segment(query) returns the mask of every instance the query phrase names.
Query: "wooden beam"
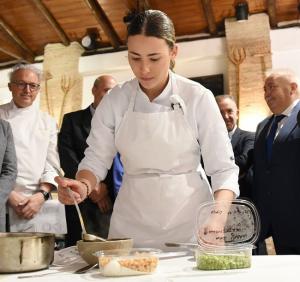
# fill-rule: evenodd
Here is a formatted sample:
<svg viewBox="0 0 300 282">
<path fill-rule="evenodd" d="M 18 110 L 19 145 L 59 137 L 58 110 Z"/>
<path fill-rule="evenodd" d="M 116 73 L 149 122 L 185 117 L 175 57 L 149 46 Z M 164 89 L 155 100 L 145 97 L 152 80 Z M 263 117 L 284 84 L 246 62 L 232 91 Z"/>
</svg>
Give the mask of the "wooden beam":
<svg viewBox="0 0 300 282">
<path fill-rule="evenodd" d="M 34 59 L 34 57 L 32 56 L 27 52 L 22 49 L 20 49 L 16 46 L 9 44 L 12 42 L 3 41 L 5 40 L 0 39 L 0 51 L 14 58 L 19 60 L 23 60 L 29 63 L 33 63 Z"/>
<path fill-rule="evenodd" d="M 137 10 L 137 1 L 135 0 L 124 0 L 125 2 L 125 4 L 128 10 L 131 11 Z"/>
<path fill-rule="evenodd" d="M 62 28 L 48 9 L 43 3 L 41 0 L 31 0 L 35 6 L 42 14 L 47 20 L 54 29 L 57 34 L 60 38 L 63 44 L 65 45 L 69 45 L 70 43 L 70 41 L 66 34 Z"/>
<path fill-rule="evenodd" d="M 150 6 L 147 0 L 138 0 L 137 6 L 138 4 L 137 10 L 140 12 L 150 9 Z"/>
<path fill-rule="evenodd" d="M 23 59 L 22 55 L 20 53 L 16 52 L 13 51 L 5 48 L 4 48 L 1 44 L 0 49 L 1 52 L 6 54 L 14 58 L 20 60 L 18 59 Z"/>
<path fill-rule="evenodd" d="M 30 57 L 34 58 L 35 56 L 34 52 L 29 48 L 26 44 L 12 28 L 0 17 L 0 26 L 6 33 L 9 37 L 11 39 L 16 43 L 18 44 L 18 46 L 22 48 L 28 55 L 28 57 Z"/>
<path fill-rule="evenodd" d="M 142 11 L 150 9 L 151 7 L 148 0 L 125 0 L 126 4 L 126 8 L 127 7 L 129 11 Z"/>
<path fill-rule="evenodd" d="M 216 35 L 217 33 L 217 28 L 213 12 L 211 2 L 210 0 L 201 0 L 201 2 L 208 25 L 209 33 L 212 35 Z"/>
<path fill-rule="evenodd" d="M 118 49 L 122 43 L 122 42 L 112 25 L 110 21 L 106 15 L 104 11 L 100 5 L 97 0 L 85 0 L 86 3 L 91 10 L 103 30 L 108 37 L 112 45 L 115 49 Z"/>
<path fill-rule="evenodd" d="M 276 0 L 268 0 L 267 3 L 267 9 L 269 17 L 270 25 L 272 28 L 276 28 L 278 23 L 277 21 L 276 10 Z"/>
</svg>

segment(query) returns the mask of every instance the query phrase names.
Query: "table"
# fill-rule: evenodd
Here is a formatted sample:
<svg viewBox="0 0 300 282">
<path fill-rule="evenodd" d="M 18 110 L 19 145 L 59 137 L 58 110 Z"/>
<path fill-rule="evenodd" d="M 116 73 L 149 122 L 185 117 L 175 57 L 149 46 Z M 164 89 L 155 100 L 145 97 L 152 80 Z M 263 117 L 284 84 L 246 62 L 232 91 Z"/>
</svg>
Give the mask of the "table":
<svg viewBox="0 0 300 282">
<path fill-rule="evenodd" d="M 249 269 L 218 271 L 200 271 L 195 268 L 196 264 L 193 256 L 181 255 L 174 256 L 165 257 L 160 260 L 159 265 L 156 272 L 152 275 L 132 276 L 117 278 L 104 277 L 100 274 L 99 269 L 94 269 L 84 274 L 73 274 L 75 270 L 85 265 L 84 261 L 78 261 L 69 266 L 59 267 L 55 267 L 51 266 L 49 269 L 35 272 L 15 274 L 4 274 L 0 275 L 0 282 L 45 281 L 51 282 L 56 281 L 70 281 L 74 282 L 81 281 L 100 281 L 129 282 L 133 281 L 150 282 L 190 282 L 194 281 L 207 282 L 230 282 L 234 281 L 243 282 L 257 282 L 262 281 L 281 282 L 300 281 L 300 255 L 282 256 L 252 256 L 252 267 Z M 18 277 L 26 277 L 31 275 L 31 277 L 21 279 Z"/>
</svg>

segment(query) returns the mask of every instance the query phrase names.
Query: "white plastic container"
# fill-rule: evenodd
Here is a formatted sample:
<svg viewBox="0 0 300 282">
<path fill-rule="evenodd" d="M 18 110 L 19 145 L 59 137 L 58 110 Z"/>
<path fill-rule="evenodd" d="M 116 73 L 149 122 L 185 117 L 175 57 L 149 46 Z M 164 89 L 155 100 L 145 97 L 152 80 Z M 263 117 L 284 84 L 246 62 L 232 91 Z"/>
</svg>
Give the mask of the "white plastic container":
<svg viewBox="0 0 300 282">
<path fill-rule="evenodd" d="M 128 276 L 137 275 L 152 274 L 156 270 L 159 260 L 158 255 L 161 251 L 157 249 L 138 248 L 134 248 L 129 251 L 119 250 L 104 250 L 96 253 L 95 255 L 98 256 L 99 264 L 99 268 L 103 276 Z"/>
<path fill-rule="evenodd" d="M 253 204 L 245 200 L 236 200 L 232 202 L 207 202 L 200 206 L 197 216 L 196 233 L 198 240 L 199 246 L 195 254 L 196 258 L 197 268 L 201 270 L 221 270 L 230 269 L 251 268 L 252 253 L 253 245 L 257 239 L 260 231 L 260 222 L 257 210 Z"/>
</svg>

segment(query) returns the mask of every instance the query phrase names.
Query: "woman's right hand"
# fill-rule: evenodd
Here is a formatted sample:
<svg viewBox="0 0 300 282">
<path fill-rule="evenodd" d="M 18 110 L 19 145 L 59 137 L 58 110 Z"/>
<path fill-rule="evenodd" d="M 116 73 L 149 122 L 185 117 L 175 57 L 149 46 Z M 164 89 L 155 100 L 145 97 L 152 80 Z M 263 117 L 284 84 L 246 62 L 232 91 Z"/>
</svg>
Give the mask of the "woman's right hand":
<svg viewBox="0 0 300 282">
<path fill-rule="evenodd" d="M 56 179 L 55 180 L 58 185 L 58 200 L 62 203 L 66 205 L 71 205 L 75 204 L 70 194 L 71 191 L 77 203 L 79 203 L 86 199 L 88 195 L 88 193 L 86 185 L 81 182 L 77 180 L 67 178 L 58 176 L 54 178 Z M 66 188 L 70 188 L 70 190 L 68 189 Z"/>
</svg>

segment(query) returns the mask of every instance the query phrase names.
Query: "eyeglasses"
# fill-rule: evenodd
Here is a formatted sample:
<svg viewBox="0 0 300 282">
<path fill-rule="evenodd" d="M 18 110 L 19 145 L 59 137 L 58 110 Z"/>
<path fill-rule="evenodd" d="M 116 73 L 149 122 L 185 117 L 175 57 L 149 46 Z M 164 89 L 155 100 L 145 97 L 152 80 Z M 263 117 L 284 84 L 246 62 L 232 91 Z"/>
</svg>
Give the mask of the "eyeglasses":
<svg viewBox="0 0 300 282">
<path fill-rule="evenodd" d="M 28 85 L 30 90 L 31 91 L 35 91 L 39 90 L 40 86 L 40 84 L 32 83 L 27 83 L 23 81 L 12 81 L 11 83 L 15 85 L 18 89 L 23 90 L 27 88 Z"/>
</svg>

